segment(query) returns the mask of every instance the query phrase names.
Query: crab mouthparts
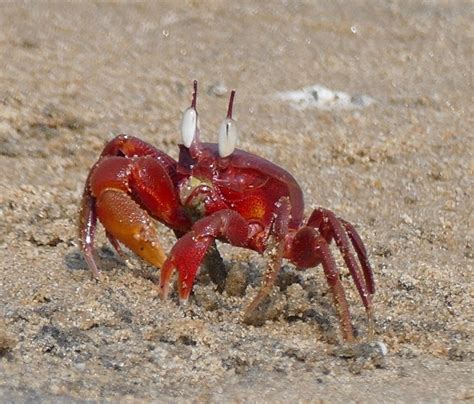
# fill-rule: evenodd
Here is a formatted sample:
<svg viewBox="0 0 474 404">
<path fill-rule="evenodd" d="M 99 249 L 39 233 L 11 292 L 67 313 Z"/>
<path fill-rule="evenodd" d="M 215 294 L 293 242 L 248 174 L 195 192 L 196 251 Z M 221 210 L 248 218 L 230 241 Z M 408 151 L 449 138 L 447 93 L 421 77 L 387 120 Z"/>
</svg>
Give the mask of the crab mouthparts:
<svg viewBox="0 0 474 404">
<path fill-rule="evenodd" d="M 193 205 L 197 204 L 195 200 L 200 200 L 199 195 L 202 193 L 207 195 L 211 189 L 212 191 L 212 184 L 209 180 L 191 176 L 180 186 L 179 194 L 181 202 L 183 206 Z"/>
</svg>

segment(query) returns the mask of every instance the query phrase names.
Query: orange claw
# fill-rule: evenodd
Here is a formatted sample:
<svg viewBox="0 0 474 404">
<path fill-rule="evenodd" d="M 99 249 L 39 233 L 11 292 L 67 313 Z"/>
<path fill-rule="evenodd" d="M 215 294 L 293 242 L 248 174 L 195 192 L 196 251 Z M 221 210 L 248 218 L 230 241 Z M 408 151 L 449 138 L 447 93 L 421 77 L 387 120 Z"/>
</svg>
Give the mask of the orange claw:
<svg viewBox="0 0 474 404">
<path fill-rule="evenodd" d="M 98 196 L 96 206 L 98 218 L 110 234 L 129 248 L 139 256 L 157 267 L 161 268 L 166 258 L 166 256 L 159 243 L 155 229 L 148 214 L 135 203 L 128 194 L 121 190 L 109 188 L 105 190 Z"/>
</svg>

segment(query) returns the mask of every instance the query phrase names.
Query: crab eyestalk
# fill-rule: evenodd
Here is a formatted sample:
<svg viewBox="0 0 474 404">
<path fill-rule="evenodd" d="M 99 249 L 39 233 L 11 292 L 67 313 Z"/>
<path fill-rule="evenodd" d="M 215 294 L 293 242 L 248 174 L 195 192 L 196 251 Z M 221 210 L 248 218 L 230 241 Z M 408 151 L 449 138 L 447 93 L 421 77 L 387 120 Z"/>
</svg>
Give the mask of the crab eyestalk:
<svg viewBox="0 0 474 404">
<path fill-rule="evenodd" d="M 192 99 L 191 108 L 196 109 L 197 95 L 197 80 L 194 80 L 193 85 L 193 94 Z"/>
<path fill-rule="evenodd" d="M 218 146 L 219 156 L 223 158 L 227 157 L 232 154 L 235 149 L 238 137 L 238 131 L 236 123 L 232 116 L 233 103 L 235 94 L 235 90 L 233 90 L 230 97 L 228 106 L 227 117 L 223 121 L 220 127 L 219 131 Z"/>
<path fill-rule="evenodd" d="M 181 131 L 183 144 L 189 149 L 193 143 L 198 143 L 199 127 L 199 119 L 198 114 L 196 109 L 197 95 L 197 82 L 195 79 L 194 84 L 194 89 L 192 101 L 190 107 L 184 111 L 182 118 L 181 125 Z"/>
</svg>

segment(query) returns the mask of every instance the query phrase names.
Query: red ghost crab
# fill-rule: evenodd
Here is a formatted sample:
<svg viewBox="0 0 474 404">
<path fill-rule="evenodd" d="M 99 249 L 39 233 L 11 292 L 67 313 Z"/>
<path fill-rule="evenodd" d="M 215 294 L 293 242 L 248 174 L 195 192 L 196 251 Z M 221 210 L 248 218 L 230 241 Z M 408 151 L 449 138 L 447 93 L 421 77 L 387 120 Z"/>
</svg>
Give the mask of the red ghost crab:
<svg viewBox="0 0 474 404">
<path fill-rule="evenodd" d="M 227 114 L 220 128 L 218 143 L 202 143 L 199 138 L 200 133 L 198 114 L 196 109 L 197 82 L 195 82 L 191 106 L 184 112 L 181 125 L 182 137 L 178 161 L 138 138 L 126 135 L 119 135 L 107 144 L 88 175 L 83 196 L 80 217 L 80 237 L 83 254 L 94 277 L 100 277 L 94 258 L 94 240 L 97 218 L 105 228 L 107 237 L 121 256 L 120 242 L 149 263 L 161 269 L 159 283 L 160 296 L 164 299 L 168 297 L 170 277 L 178 270 L 178 293 L 181 302 L 187 302 L 201 264 L 216 239 L 237 246 L 268 254 L 270 261 L 261 289 L 246 310 L 248 316 L 270 292 L 280 270 L 282 259 L 287 259 L 300 269 L 311 268 L 321 264 L 331 291 L 339 318 L 343 337 L 347 341 L 355 340 L 348 305 L 338 269 L 330 249 L 330 242 L 334 240 L 352 277 L 364 306 L 372 329 L 372 296 L 375 292 L 374 277 L 363 242 L 353 225 L 324 208 L 316 208 L 305 221 L 302 190 L 294 178 L 282 168 L 263 158 L 236 148 L 237 128 L 232 113 L 235 90 L 231 93 Z M 157 220 L 173 230 L 178 238 L 167 257 L 161 248 L 153 220 Z"/>
</svg>

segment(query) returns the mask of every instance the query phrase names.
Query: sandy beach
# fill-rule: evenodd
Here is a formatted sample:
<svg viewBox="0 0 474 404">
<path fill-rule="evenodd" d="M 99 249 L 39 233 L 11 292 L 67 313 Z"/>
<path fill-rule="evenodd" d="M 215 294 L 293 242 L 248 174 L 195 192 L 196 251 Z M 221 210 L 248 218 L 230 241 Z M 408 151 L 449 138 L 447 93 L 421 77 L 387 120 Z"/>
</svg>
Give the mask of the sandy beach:
<svg viewBox="0 0 474 404">
<path fill-rule="evenodd" d="M 473 35 L 471 2 L 338 1 L 268 2 L 209 0 L 180 2 L 164 1 L 137 4 L 15 3 L 0 5 L 0 364 L 0 401 L 5 402 L 361 402 L 473 402 L 473 185 Z M 138 136 L 177 159 L 181 112 L 189 106 L 193 79 L 199 80 L 200 94 L 198 103 L 203 141 L 215 142 L 231 89 L 237 89 L 234 116 L 240 128 L 239 148 L 262 156 L 286 169 L 297 179 L 304 193 L 306 215 L 322 205 L 354 224 L 364 241 L 374 270 L 377 290 L 374 299 L 376 336 L 368 337 L 364 309 L 336 246 L 333 250 L 348 297 L 358 342 L 349 346 L 341 340 L 335 308 L 321 267 L 299 272 L 287 262 L 266 307 L 259 312 L 260 324 L 246 325 L 241 314 L 258 290 L 267 260 L 251 251 L 218 244 L 228 272 L 223 291 L 219 292 L 206 271 L 201 272 L 188 305 L 180 307 L 175 291 L 167 302 L 160 301 L 153 281 L 159 271 L 128 252 L 129 266 L 115 253 L 100 226 L 97 241 L 98 263 L 105 277 L 100 283 L 92 280 L 79 248 L 77 221 L 84 181 L 106 142 L 121 133 Z M 166 252 L 176 240 L 168 228 L 156 226 Z"/>
</svg>

